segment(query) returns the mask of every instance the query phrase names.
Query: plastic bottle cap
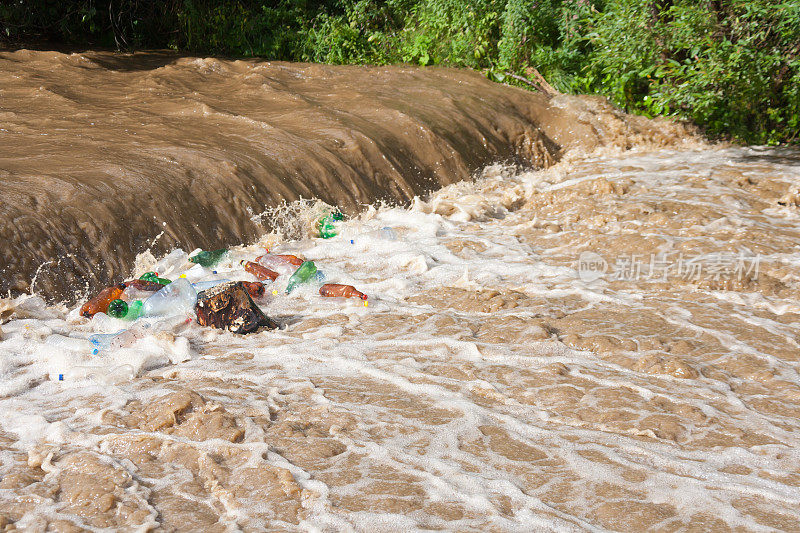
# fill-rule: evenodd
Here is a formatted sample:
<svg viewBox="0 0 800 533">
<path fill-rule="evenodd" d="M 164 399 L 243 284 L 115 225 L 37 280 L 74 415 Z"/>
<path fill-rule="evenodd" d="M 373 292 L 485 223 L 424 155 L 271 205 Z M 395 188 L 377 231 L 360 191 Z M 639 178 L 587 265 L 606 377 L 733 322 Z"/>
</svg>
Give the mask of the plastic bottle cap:
<svg viewBox="0 0 800 533">
<path fill-rule="evenodd" d="M 354 240 L 351 239 L 350 242 L 350 244 L 354 244 Z"/>
<path fill-rule="evenodd" d="M 272 293 L 273 295 L 277 295 L 278 293 L 278 291 L 277 290 L 273 290 Z"/>
<path fill-rule="evenodd" d="M 187 277 L 186 274 L 182 274 L 178 277 L 181 278 L 185 278 Z"/>
<path fill-rule="evenodd" d="M 365 300 L 364 303 L 364 307 L 368 307 L 368 301 Z"/>
<path fill-rule="evenodd" d="M 92 350 L 92 355 L 97 355 L 99 352 L 99 350 L 95 348 L 95 349 Z"/>
<path fill-rule="evenodd" d="M 212 271 L 213 274 L 217 274 L 217 271 L 215 270 Z"/>
<path fill-rule="evenodd" d="M 58 380 L 61 381 L 65 380 L 64 379 L 64 375 L 63 374 L 59 374 L 58 376 Z"/>
</svg>

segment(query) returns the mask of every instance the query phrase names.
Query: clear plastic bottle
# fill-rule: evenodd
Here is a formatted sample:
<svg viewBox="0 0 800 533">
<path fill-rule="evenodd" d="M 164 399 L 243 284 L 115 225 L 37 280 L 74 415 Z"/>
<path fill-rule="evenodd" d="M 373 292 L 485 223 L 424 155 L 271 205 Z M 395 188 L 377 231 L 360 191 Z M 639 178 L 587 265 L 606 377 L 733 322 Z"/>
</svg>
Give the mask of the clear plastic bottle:
<svg viewBox="0 0 800 533">
<path fill-rule="evenodd" d="M 178 314 L 191 312 L 194 308 L 197 298 L 197 292 L 190 282 L 185 278 L 180 278 L 154 294 L 144 301 L 143 310 L 145 316 L 170 316 Z"/>
<path fill-rule="evenodd" d="M 130 304 L 130 302 L 138 300 L 144 300 L 165 286 L 153 284 L 158 288 L 154 291 L 150 290 L 143 290 L 136 287 L 137 286 L 129 285 L 127 287 L 120 297 L 120 299 Z"/>
<path fill-rule="evenodd" d="M 84 352 L 91 348 L 91 344 L 86 339 L 80 338 L 70 337 L 58 334 L 52 334 L 45 338 L 44 343 L 48 345 L 62 349 L 79 352 Z"/>
<path fill-rule="evenodd" d="M 95 354 L 101 350 L 105 349 L 110 343 L 113 339 L 122 333 L 127 330 L 122 329 L 114 333 L 100 334 L 94 334 L 89 336 L 88 340 L 94 347 L 91 353 Z"/>
<path fill-rule="evenodd" d="M 260 265 L 280 274 L 293 274 L 304 261 L 296 256 L 286 254 L 282 255 L 268 254 L 258 257 L 256 260 Z"/>
<path fill-rule="evenodd" d="M 155 292 L 159 290 L 169 283 L 162 283 L 153 280 L 161 279 L 163 281 L 169 282 L 171 281 L 156 277 L 149 279 L 136 279 L 127 281 L 124 283 L 127 288 L 126 290 L 134 289 L 146 292 Z M 147 273 L 151 275 L 155 273 Z"/>
<path fill-rule="evenodd" d="M 102 351 L 106 351 L 119 349 L 131 346 L 137 341 L 152 333 L 153 329 L 151 325 L 147 323 L 137 323 L 130 328 L 111 334 L 96 334 L 89 337 L 89 341 L 93 347 L 91 352 L 94 356 Z"/>
<path fill-rule="evenodd" d="M 360 244 L 365 241 L 375 240 L 394 241 L 398 240 L 398 234 L 389 226 L 359 234 L 350 240 L 350 244 Z"/>
<path fill-rule="evenodd" d="M 384 240 L 392 241 L 396 241 L 398 238 L 397 233 L 390 227 L 386 226 L 376 230 L 368 233 L 370 236 Z"/>
<path fill-rule="evenodd" d="M 214 280 L 198 282 L 191 284 L 197 293 L 204 291 L 213 287 L 220 284 L 232 281 L 228 279 L 222 279 L 218 280 Z"/>
</svg>

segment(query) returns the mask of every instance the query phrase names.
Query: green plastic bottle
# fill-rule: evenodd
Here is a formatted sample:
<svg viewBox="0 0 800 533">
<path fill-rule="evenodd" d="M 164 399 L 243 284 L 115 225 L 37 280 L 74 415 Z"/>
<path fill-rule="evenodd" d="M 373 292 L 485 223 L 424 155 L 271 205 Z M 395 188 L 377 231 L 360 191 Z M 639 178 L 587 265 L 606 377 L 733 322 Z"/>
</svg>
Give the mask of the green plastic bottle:
<svg viewBox="0 0 800 533">
<path fill-rule="evenodd" d="M 141 280 L 153 282 L 157 279 L 158 279 L 158 276 L 156 272 L 145 272 L 139 279 Z"/>
<path fill-rule="evenodd" d="M 317 266 L 311 261 L 305 261 L 298 268 L 290 278 L 286 290 L 286 294 L 290 293 L 299 285 L 306 282 L 317 274 Z"/>
<path fill-rule="evenodd" d="M 189 258 L 189 261 L 200 265 L 207 268 L 211 267 L 219 263 L 228 252 L 228 249 L 221 249 L 210 251 L 202 251 Z"/>
<path fill-rule="evenodd" d="M 172 281 L 168 279 L 164 278 L 158 277 L 157 273 L 153 272 L 148 272 L 144 274 L 138 279 L 145 281 L 157 283 L 165 285 L 172 283 Z"/>
<path fill-rule="evenodd" d="M 120 299 L 117 299 L 112 301 L 109 305 L 107 314 L 112 317 L 128 321 L 132 321 L 135 320 L 143 315 L 143 303 L 139 300 L 134 301 L 129 304 Z"/>
<path fill-rule="evenodd" d="M 325 216 L 319 220 L 317 224 L 319 238 L 328 239 L 337 235 L 338 232 L 335 227 L 335 223 L 342 220 L 344 217 L 341 212 L 336 211 Z"/>
<path fill-rule="evenodd" d="M 107 310 L 107 314 L 112 317 L 120 319 L 123 318 L 128 311 L 128 304 L 124 301 L 120 299 L 115 299 L 110 302 Z"/>
</svg>

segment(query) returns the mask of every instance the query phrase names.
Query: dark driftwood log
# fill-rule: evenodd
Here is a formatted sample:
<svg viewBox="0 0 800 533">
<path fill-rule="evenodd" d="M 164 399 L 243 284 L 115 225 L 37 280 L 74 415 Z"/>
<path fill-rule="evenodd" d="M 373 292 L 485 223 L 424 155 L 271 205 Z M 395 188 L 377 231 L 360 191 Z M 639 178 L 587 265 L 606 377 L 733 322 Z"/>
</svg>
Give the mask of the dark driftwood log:
<svg viewBox="0 0 800 533">
<path fill-rule="evenodd" d="M 198 323 L 203 326 L 209 326 L 228 330 L 234 333 L 243 334 L 254 332 L 261 327 L 275 328 L 276 324 L 264 314 L 251 298 L 247 290 L 241 282 L 226 282 L 199 293 L 195 309 Z"/>
</svg>

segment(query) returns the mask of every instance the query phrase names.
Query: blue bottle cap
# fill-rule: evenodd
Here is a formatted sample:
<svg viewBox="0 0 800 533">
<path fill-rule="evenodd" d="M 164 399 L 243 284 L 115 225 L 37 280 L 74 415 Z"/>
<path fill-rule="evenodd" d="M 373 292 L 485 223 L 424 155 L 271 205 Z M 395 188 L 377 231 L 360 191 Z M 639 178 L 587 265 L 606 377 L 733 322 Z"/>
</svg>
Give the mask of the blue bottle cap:
<svg viewBox="0 0 800 533">
<path fill-rule="evenodd" d="M 64 378 L 63 374 L 59 374 L 58 376 L 58 380 L 63 382 Z"/>
</svg>

